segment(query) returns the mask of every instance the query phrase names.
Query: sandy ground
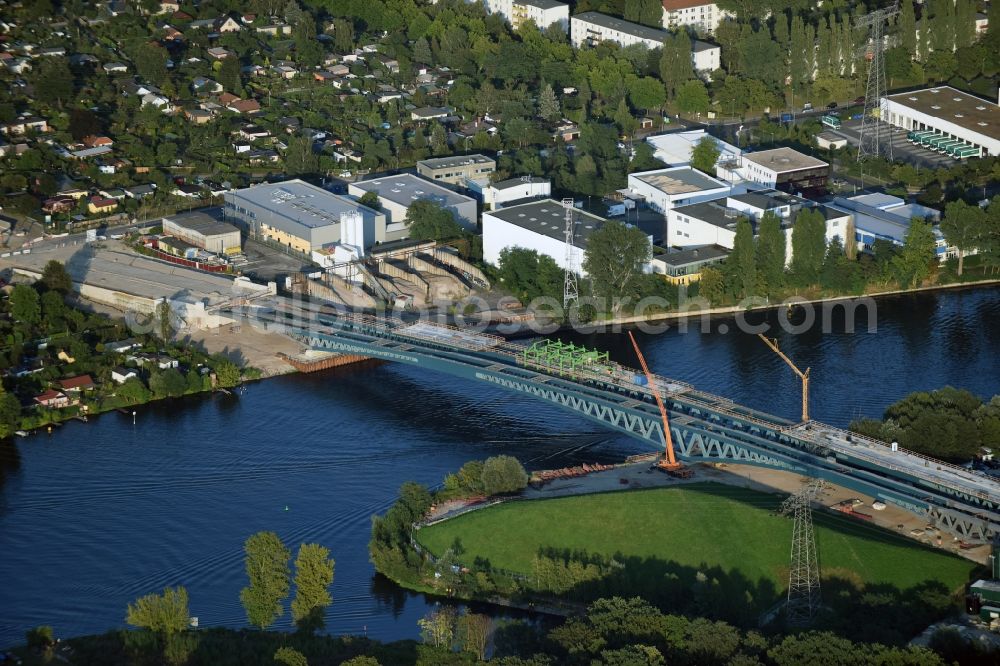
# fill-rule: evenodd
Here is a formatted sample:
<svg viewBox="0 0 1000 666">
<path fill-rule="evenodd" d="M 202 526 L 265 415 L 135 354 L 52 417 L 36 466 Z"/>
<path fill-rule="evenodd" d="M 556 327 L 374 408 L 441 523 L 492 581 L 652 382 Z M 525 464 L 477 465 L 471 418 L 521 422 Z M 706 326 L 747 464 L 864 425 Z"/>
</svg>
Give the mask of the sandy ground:
<svg viewBox="0 0 1000 666">
<path fill-rule="evenodd" d="M 272 376 L 294 372 L 294 368 L 277 356 L 281 352 L 294 357 L 303 351 L 302 345 L 282 335 L 260 331 L 245 325 L 232 325 L 214 329 L 193 331 L 180 339 L 197 344 L 211 354 L 222 353 L 238 364 L 252 366 L 259 369 L 264 377 Z"/>
</svg>

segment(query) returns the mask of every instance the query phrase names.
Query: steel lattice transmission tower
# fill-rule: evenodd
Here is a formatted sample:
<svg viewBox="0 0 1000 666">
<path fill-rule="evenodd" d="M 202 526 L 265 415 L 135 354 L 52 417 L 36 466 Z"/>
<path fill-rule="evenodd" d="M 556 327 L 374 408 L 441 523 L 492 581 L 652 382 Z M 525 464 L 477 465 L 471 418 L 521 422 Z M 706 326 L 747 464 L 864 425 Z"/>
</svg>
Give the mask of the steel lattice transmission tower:
<svg viewBox="0 0 1000 666">
<path fill-rule="evenodd" d="M 564 310 L 567 315 L 571 305 L 579 300 L 577 277 L 574 267 L 574 242 L 576 221 L 574 201 L 572 198 L 566 198 L 561 201 L 565 211 L 565 229 L 564 233 L 565 243 L 565 263 L 563 305 Z"/>
<path fill-rule="evenodd" d="M 811 623 L 819 606 L 820 598 L 820 582 L 816 544 L 811 511 L 811 502 L 821 494 L 824 485 L 822 480 L 814 479 L 784 501 L 779 511 L 786 515 L 791 514 L 794 520 L 786 614 L 787 624 L 792 627 L 805 627 Z"/>
<path fill-rule="evenodd" d="M 857 160 L 861 161 L 866 157 L 884 157 L 892 161 L 892 152 L 891 135 L 881 119 L 881 100 L 887 93 L 885 66 L 885 37 L 886 23 L 899 12 L 898 4 L 857 17 L 855 24 L 857 28 L 867 28 L 870 40 L 863 49 L 864 58 L 869 62 L 865 101 Z"/>
</svg>

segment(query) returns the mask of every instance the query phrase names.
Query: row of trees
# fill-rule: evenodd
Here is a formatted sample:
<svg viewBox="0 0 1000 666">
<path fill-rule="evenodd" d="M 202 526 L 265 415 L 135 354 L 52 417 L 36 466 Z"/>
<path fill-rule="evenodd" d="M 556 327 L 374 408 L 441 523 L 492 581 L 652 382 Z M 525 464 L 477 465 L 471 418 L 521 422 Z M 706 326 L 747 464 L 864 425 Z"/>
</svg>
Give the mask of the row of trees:
<svg viewBox="0 0 1000 666">
<path fill-rule="evenodd" d="M 262 630 L 269 628 L 284 612 L 284 602 L 289 595 L 291 579 L 289 564 L 291 553 L 274 532 L 260 532 L 248 538 L 245 544 L 245 565 L 249 583 L 241 592 L 240 597 L 250 623 Z M 190 621 L 187 589 L 166 587 L 162 594 L 147 594 L 128 606 L 125 620 L 128 624 L 145 630 L 147 640 L 134 641 L 141 655 L 161 654 L 166 663 L 174 665 L 185 664 L 198 645 L 198 636 L 186 631 Z M 320 545 L 302 543 L 295 561 L 295 596 L 290 605 L 291 616 L 301 633 L 309 635 L 322 628 L 324 611 L 332 602 L 329 590 L 334 578 L 334 563 L 327 548 Z M 305 666 L 305 658 L 295 650 L 283 647 L 275 656 L 276 661 L 292 666 Z"/>
</svg>

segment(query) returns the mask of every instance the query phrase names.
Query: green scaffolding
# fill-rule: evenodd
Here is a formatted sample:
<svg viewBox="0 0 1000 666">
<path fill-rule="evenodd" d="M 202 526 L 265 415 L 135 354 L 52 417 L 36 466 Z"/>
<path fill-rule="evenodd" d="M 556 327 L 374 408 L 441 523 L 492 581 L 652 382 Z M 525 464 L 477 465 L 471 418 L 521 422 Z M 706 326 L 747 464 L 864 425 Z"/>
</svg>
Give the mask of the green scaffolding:
<svg viewBox="0 0 1000 666">
<path fill-rule="evenodd" d="M 525 365 L 540 367 L 550 369 L 564 375 L 574 375 L 581 369 L 591 369 L 596 366 L 609 365 L 609 356 L 607 352 L 601 352 L 561 341 L 544 339 L 536 341 L 523 351 L 523 361 Z"/>
</svg>

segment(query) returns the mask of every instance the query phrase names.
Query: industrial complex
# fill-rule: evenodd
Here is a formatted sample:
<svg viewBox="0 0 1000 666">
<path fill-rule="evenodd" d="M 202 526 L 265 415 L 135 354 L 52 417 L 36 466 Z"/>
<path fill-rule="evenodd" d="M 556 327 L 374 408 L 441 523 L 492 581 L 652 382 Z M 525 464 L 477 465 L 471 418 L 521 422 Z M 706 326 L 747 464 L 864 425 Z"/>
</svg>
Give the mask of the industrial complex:
<svg viewBox="0 0 1000 666">
<path fill-rule="evenodd" d="M 908 131 L 908 136 L 910 140 L 960 159 L 972 157 L 1000 155 L 1000 106 L 996 103 L 957 90 L 949 85 L 889 95 L 883 99 L 883 116 L 890 124 Z"/>
</svg>

